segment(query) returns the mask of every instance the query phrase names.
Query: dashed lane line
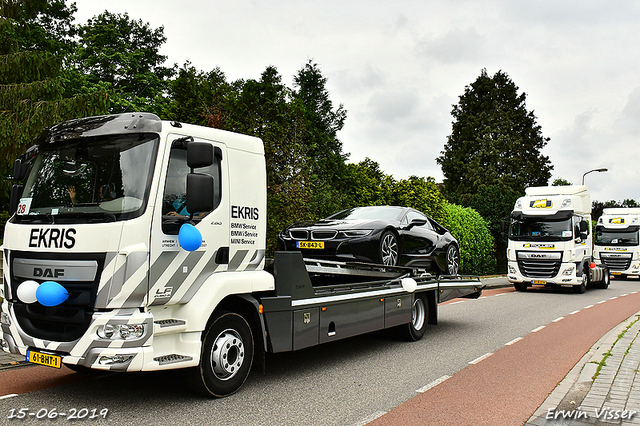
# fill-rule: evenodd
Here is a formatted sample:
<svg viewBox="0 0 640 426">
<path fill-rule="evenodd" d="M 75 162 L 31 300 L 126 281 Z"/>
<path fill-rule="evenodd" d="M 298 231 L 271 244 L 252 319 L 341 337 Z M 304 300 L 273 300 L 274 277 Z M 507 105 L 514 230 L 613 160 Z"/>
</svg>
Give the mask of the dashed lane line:
<svg viewBox="0 0 640 426">
<path fill-rule="evenodd" d="M 416 391 L 416 392 L 421 393 L 423 393 L 436 386 L 440 384 L 451 377 L 452 376 L 446 375 L 445 375 L 441 377 L 432 382 L 425 386 L 417 390 Z"/>
<path fill-rule="evenodd" d="M 469 362 L 469 364 L 473 365 L 478 363 L 492 355 L 494 354 L 492 353 L 488 353 L 479 357 L 474 360 Z"/>
<path fill-rule="evenodd" d="M 509 346 L 514 344 L 523 339 L 523 337 L 520 337 L 516 338 L 505 344 L 505 346 Z"/>
</svg>

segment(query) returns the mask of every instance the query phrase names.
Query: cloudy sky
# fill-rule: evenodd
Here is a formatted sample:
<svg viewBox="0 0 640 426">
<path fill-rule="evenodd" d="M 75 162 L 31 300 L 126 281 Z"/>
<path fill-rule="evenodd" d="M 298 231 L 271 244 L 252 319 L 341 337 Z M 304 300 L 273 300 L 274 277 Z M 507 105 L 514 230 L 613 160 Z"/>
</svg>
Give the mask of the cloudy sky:
<svg viewBox="0 0 640 426">
<path fill-rule="evenodd" d="M 267 66 L 274 65 L 290 88 L 294 75 L 309 59 L 317 63 L 328 80 L 327 87 L 334 105 L 343 104 L 349 115 L 339 137 L 354 163 L 369 157 L 398 180 L 412 175 L 433 177 L 439 182 L 444 178 L 434 158 L 439 156 L 451 131 L 451 111 L 466 87 L 475 81 L 484 67 L 490 75 L 503 70 L 527 97 L 527 110 L 534 111 L 544 136 L 552 138 L 543 151 L 554 165 L 552 180 L 561 177 L 579 185 L 584 173 L 595 168 L 608 167 L 607 173 L 591 173 L 584 178 L 595 200 L 640 199 L 640 3 L 628 1 L 562 0 L 521 1 L 509 0 L 407 0 L 379 1 L 327 0 L 319 2 L 285 0 L 273 1 L 245 0 L 111 0 L 107 2 L 77 0 L 76 23 L 81 23 L 107 9 L 113 13 L 128 12 L 131 19 L 141 19 L 155 28 L 163 25 L 167 41 L 160 53 L 168 56 L 167 65 L 189 61 L 199 70 L 209 71 L 219 66 L 229 80 L 258 78 Z"/>
</svg>

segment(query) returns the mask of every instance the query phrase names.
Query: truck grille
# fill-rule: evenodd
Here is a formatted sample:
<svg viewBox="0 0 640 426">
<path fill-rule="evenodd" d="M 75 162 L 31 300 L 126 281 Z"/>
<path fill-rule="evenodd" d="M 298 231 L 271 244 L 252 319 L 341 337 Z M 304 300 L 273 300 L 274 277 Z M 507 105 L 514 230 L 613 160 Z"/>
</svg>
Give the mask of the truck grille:
<svg viewBox="0 0 640 426">
<path fill-rule="evenodd" d="M 62 285 L 69 294 L 68 299 L 60 305 L 52 307 L 46 307 L 37 302 L 26 304 L 17 299 L 17 287 L 26 279 L 33 279 L 15 275 L 15 268 L 11 268 L 11 287 L 15 314 L 19 325 L 27 334 L 33 337 L 51 341 L 66 342 L 78 339 L 85 333 L 91 321 L 101 274 L 104 267 L 105 254 L 75 254 L 71 255 L 59 254 L 46 254 L 19 252 L 12 252 L 10 258 L 13 266 L 15 260 L 28 262 L 31 260 L 43 263 L 50 261 L 59 263 L 85 261 L 97 265 L 95 276 L 92 280 L 65 279 L 65 277 L 36 279 L 36 281 L 41 283 L 48 280 L 52 280 Z"/>
<path fill-rule="evenodd" d="M 523 276 L 533 278 L 551 278 L 556 277 L 560 269 L 562 253 L 553 252 L 549 253 L 529 252 L 517 252 L 517 261 L 519 269 Z"/>
<path fill-rule="evenodd" d="M 603 264 L 611 270 L 619 270 L 621 271 L 629 269 L 631 262 L 631 255 L 611 255 L 601 254 L 600 258 Z"/>
</svg>

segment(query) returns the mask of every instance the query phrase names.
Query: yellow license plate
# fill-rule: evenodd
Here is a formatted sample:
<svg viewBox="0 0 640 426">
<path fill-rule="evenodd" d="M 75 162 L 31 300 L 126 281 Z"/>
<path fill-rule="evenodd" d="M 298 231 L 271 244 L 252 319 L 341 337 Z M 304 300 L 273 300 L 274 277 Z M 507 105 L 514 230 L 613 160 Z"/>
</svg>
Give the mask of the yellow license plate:
<svg viewBox="0 0 640 426">
<path fill-rule="evenodd" d="M 27 361 L 33 363 L 47 366 L 57 368 L 61 368 L 62 362 L 61 364 L 62 357 L 57 355 L 47 354 L 34 351 L 27 351 Z"/>
<path fill-rule="evenodd" d="M 296 244 L 297 248 L 304 249 L 324 249 L 324 242 L 322 241 L 297 241 Z"/>
<path fill-rule="evenodd" d="M 533 279 L 532 284 L 544 285 L 548 283 L 547 282 L 543 280 L 534 280 Z"/>
<path fill-rule="evenodd" d="M 614 275 L 622 275 L 622 274 L 621 272 L 611 271 L 611 274 Z"/>
</svg>

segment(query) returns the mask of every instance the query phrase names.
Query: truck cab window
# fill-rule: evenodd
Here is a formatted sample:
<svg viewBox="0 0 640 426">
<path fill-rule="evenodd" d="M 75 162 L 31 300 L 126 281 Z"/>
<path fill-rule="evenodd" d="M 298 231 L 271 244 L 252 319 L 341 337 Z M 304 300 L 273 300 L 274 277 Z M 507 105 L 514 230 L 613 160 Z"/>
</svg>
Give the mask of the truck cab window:
<svg viewBox="0 0 640 426">
<path fill-rule="evenodd" d="M 172 147 L 171 151 L 163 196 L 162 212 L 163 218 L 162 228 L 165 234 L 177 234 L 182 223 L 186 221 L 190 215 L 186 208 L 186 182 L 190 169 L 187 164 L 187 149 L 183 146 Z M 196 173 L 208 174 L 214 178 L 214 209 L 220 204 L 221 194 L 221 173 L 220 160 L 216 157 L 213 164 L 207 167 L 198 168 L 193 171 Z M 194 212 L 193 220 L 196 222 L 210 212 Z"/>
</svg>

